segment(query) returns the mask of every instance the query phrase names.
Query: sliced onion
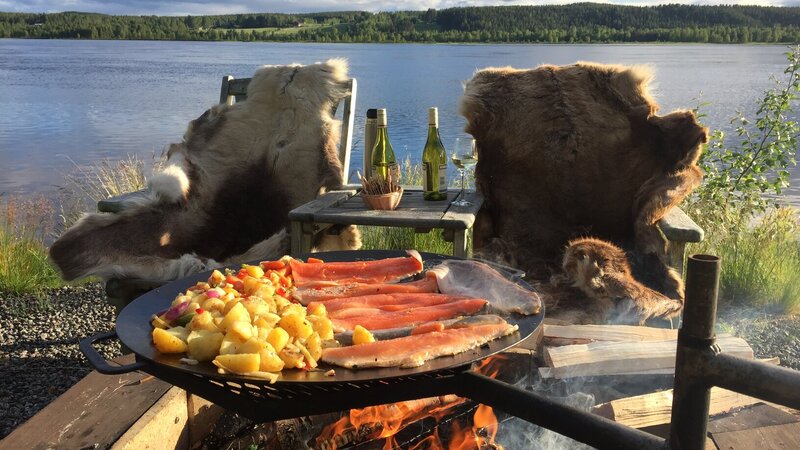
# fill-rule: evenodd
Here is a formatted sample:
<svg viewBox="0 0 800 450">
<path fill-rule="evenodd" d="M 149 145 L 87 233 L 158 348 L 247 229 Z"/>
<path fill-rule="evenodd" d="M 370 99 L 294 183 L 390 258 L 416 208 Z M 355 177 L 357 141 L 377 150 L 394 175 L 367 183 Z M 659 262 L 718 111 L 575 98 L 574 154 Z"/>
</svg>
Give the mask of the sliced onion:
<svg viewBox="0 0 800 450">
<path fill-rule="evenodd" d="M 188 301 L 179 304 L 175 306 L 170 308 L 165 314 L 165 318 L 170 321 L 176 320 L 178 318 L 186 311 L 189 305 Z"/>
<path fill-rule="evenodd" d="M 216 289 L 212 289 L 206 292 L 206 296 L 209 298 L 218 298 L 220 297 L 220 293 Z"/>
</svg>

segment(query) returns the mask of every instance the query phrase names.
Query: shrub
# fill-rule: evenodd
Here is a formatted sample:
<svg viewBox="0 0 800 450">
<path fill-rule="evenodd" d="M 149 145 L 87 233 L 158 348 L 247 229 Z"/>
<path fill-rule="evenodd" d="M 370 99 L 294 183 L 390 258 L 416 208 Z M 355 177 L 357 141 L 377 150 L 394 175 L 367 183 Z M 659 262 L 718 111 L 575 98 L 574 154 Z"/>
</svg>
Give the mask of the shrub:
<svg viewBox="0 0 800 450">
<path fill-rule="evenodd" d="M 732 139 L 720 130 L 715 131 L 699 163 L 705 174 L 704 183 L 685 204 L 686 209 L 706 231 L 707 241 L 690 247 L 690 251 L 716 254 L 722 258 L 721 286 L 723 303 L 767 306 L 787 312 L 800 312 L 800 287 L 797 283 L 800 272 L 800 232 L 797 211 L 782 205 L 782 190 L 789 185 L 789 169 L 796 164 L 797 138 L 800 129 L 793 109 L 800 93 L 800 46 L 787 53 L 789 63 L 782 79 L 775 79 L 775 87 L 766 91 L 753 121 L 740 112 L 731 122 L 734 126 L 735 135 Z"/>
</svg>

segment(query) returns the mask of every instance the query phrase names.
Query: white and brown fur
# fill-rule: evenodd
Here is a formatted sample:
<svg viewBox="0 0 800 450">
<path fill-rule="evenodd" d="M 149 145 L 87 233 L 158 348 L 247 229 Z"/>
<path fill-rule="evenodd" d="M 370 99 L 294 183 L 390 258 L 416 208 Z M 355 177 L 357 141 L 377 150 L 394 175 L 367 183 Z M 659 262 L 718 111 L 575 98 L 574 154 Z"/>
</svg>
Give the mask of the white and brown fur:
<svg viewBox="0 0 800 450">
<path fill-rule="evenodd" d="M 633 244 L 637 260 L 653 266 L 644 270 L 658 275 L 658 288 L 670 299 L 683 299 L 682 279 L 669 270 L 665 242 L 655 224 L 700 184 L 703 175 L 696 163 L 707 137 L 707 129 L 699 125 L 692 111 L 680 111 L 657 117 L 658 107 L 646 88 L 653 76 L 647 68 L 581 63 L 565 66 L 542 66 L 536 69 L 490 68 L 479 71 L 466 84 L 459 111 L 467 120 L 466 131 L 476 137 L 479 157 L 475 182 L 486 198 L 475 224 L 475 243 L 485 257 L 501 258 L 543 278 L 548 275 L 548 267 L 556 266 L 566 244 L 577 237 L 592 236 L 618 244 Z M 654 315 L 644 310 L 643 316 Z"/>
<path fill-rule="evenodd" d="M 51 247 L 50 256 L 67 280 L 90 276 L 142 278 L 156 280 L 170 280 L 219 264 L 282 256 L 289 251 L 289 239 L 285 229 L 288 211 L 313 199 L 318 193 L 341 184 L 341 165 L 338 158 L 339 124 L 331 115 L 332 107 L 347 95 L 347 65 L 343 59 L 309 65 L 265 66 L 257 71 L 249 84 L 247 100 L 231 105 L 216 105 L 191 122 L 181 143 L 171 145 L 165 169 L 149 180 L 150 197 L 119 214 L 89 214 L 64 233 Z M 321 244 L 324 249 L 355 249 L 361 246 L 359 231 L 351 226 L 337 236 L 326 237 Z"/>
</svg>

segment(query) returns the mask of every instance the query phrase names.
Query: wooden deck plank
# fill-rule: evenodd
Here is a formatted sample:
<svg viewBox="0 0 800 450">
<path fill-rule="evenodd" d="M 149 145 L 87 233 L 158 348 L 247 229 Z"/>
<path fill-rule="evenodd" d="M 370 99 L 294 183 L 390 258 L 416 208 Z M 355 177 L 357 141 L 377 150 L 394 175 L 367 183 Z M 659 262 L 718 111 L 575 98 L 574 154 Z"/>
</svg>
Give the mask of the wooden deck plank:
<svg viewBox="0 0 800 450">
<path fill-rule="evenodd" d="M 737 431 L 768 426 L 789 424 L 790 423 L 800 422 L 800 419 L 786 412 L 772 406 L 763 403 L 759 403 L 752 406 L 716 419 L 709 422 L 707 429 L 709 433 L 720 433 L 733 431 Z"/>
<path fill-rule="evenodd" d="M 800 422 L 784 424 L 744 430 L 715 433 L 712 434 L 712 439 L 716 445 L 721 450 L 779 450 L 800 449 Z"/>
<path fill-rule="evenodd" d="M 143 373 L 135 372 L 118 376 L 104 375 L 97 372 L 92 372 L 15 430 L 0 442 L 0 449 L 49 449 L 108 448 L 115 442 L 170 388 L 169 384 Z M 132 354 L 114 361 L 123 364 L 133 362 Z"/>
</svg>

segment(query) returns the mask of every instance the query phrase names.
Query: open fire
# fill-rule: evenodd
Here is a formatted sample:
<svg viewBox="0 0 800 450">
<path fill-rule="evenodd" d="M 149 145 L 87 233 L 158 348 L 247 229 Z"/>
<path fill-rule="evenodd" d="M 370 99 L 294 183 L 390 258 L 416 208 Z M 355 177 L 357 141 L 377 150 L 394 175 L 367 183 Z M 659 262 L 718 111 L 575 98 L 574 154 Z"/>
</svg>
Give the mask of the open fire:
<svg viewBox="0 0 800 450">
<path fill-rule="evenodd" d="M 351 410 L 336 422 L 326 426 L 315 440 L 316 448 L 330 450 L 353 447 L 363 442 L 383 440 L 382 449 L 389 450 L 405 446 L 410 450 L 463 450 L 501 448 L 495 441 L 498 429 L 498 422 L 493 410 L 490 406 L 480 404 L 476 406 L 470 400 L 454 395 L 440 396 Z M 509 360 L 508 355 L 497 355 L 482 361 L 476 371 L 495 379 Z M 433 426 L 422 426 L 428 435 L 413 443 L 400 443 L 395 437 L 410 425 L 428 420 Z"/>
</svg>

